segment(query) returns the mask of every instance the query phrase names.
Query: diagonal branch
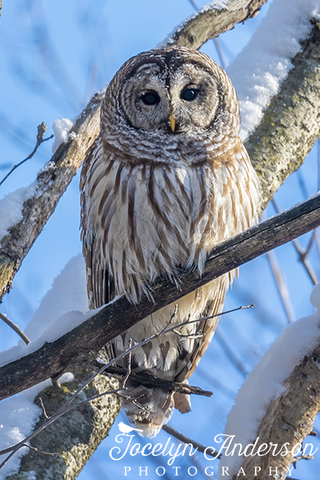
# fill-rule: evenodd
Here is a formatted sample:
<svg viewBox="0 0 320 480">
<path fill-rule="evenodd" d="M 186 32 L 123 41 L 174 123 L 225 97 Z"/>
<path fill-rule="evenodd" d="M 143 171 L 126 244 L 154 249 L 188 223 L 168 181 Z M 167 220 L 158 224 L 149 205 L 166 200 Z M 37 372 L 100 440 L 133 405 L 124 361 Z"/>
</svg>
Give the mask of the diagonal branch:
<svg viewBox="0 0 320 480">
<path fill-rule="evenodd" d="M 46 223 L 55 209 L 60 198 L 68 186 L 81 164 L 87 149 L 99 134 L 99 117 L 101 96 L 96 94 L 82 113 L 69 134 L 68 140 L 60 146 L 44 169 L 38 175 L 36 181 L 36 191 L 33 197 L 24 202 L 22 213 L 22 220 L 11 228 L 8 234 L 1 240 L 0 259 L 0 300 L 11 289 L 12 281 L 22 262 Z"/>
<path fill-rule="evenodd" d="M 0 368 L 0 399 L 5 398 L 50 377 L 55 377 L 60 375 L 75 362 L 79 364 L 84 359 L 89 360 L 95 358 L 99 350 L 109 341 L 158 309 L 175 302 L 180 298 L 184 296 L 221 275 L 237 267 L 278 246 L 282 245 L 320 225 L 320 194 L 289 210 L 267 220 L 217 246 L 210 254 L 201 279 L 197 272 L 189 272 L 182 275 L 180 289 L 164 280 L 156 284 L 154 288 L 154 304 L 145 299 L 138 306 L 129 304 L 125 297 L 107 305 L 92 317 L 80 325 L 53 342 L 44 344 L 39 350 Z"/>
<path fill-rule="evenodd" d="M 290 466 L 294 459 L 292 451 L 296 450 L 296 446 L 302 443 L 305 438 L 312 433 L 314 420 L 320 409 L 320 384 L 319 369 L 320 349 L 319 345 L 298 364 L 284 384 L 285 392 L 270 403 L 264 417 L 261 422 L 256 437 L 261 443 L 286 446 L 288 453 L 284 455 L 275 455 L 271 450 L 268 455 L 258 456 L 250 456 L 243 462 L 242 467 L 245 472 L 253 472 L 255 467 L 261 479 L 268 478 L 271 472 L 277 472 L 277 478 L 285 478 Z M 238 476 L 234 475 L 231 480 L 237 480 Z"/>
<path fill-rule="evenodd" d="M 17 164 L 12 167 L 11 169 L 0 182 L 0 186 L 4 183 L 7 178 L 19 167 L 26 162 L 32 158 L 41 144 L 53 138 L 53 134 L 49 137 L 45 138 L 43 138 L 43 136 L 47 129 L 47 125 L 43 121 L 37 128 L 38 131 L 36 144 L 32 152 L 24 159 Z"/>
<path fill-rule="evenodd" d="M 233 28 L 238 23 L 244 22 L 248 19 L 256 16 L 267 0 L 250 0 L 252 1 L 242 0 L 237 1 L 231 0 L 224 1 L 224 6 L 215 6 L 214 3 L 207 5 L 184 22 L 173 31 L 166 41 L 168 45 L 177 45 L 191 48 L 198 49 L 209 40 L 217 37 L 221 34 Z"/>
</svg>

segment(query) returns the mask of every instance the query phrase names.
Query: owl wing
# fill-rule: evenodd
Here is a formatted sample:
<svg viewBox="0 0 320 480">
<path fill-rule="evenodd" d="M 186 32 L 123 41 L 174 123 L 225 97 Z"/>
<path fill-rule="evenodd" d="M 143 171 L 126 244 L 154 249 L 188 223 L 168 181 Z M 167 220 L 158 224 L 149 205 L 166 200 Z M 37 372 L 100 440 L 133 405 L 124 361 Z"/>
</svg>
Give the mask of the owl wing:
<svg viewBox="0 0 320 480">
<path fill-rule="evenodd" d="M 191 340 L 190 348 L 184 350 L 177 360 L 177 370 L 176 381 L 182 382 L 190 378 L 211 341 L 217 327 L 219 319 L 218 315 L 222 313 L 226 292 L 232 280 L 232 273 L 223 276 L 202 287 L 194 292 L 195 297 L 200 296 L 205 297 L 209 299 L 204 310 L 198 317 L 208 319 L 200 321 L 197 325 L 193 343 Z M 214 318 L 206 318 L 212 316 Z M 192 338 L 192 334 L 189 336 Z"/>
<path fill-rule="evenodd" d="M 99 220 L 93 221 L 89 219 L 89 210 L 92 204 L 92 199 L 95 191 L 100 185 L 99 185 L 103 178 L 107 173 L 105 169 L 101 168 L 106 162 L 105 154 L 99 137 L 88 150 L 83 163 L 80 182 L 81 196 L 81 237 L 83 244 L 83 253 L 86 265 L 87 287 L 90 308 L 98 308 L 110 302 L 116 296 L 114 279 L 105 261 L 101 261 L 101 250 L 100 241 L 97 237 L 97 231 L 99 227 Z"/>
</svg>

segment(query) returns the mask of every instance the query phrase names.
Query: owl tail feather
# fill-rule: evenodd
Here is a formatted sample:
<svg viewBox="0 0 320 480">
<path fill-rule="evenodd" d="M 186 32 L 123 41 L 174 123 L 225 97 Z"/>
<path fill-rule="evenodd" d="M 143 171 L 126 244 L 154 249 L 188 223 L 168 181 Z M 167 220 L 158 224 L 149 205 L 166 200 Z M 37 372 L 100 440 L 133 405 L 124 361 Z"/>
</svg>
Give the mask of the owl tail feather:
<svg viewBox="0 0 320 480">
<path fill-rule="evenodd" d="M 121 396 L 121 402 L 129 422 L 135 427 L 141 436 L 151 438 L 156 436 L 160 431 L 163 425 L 169 421 L 172 415 L 174 408 L 174 403 L 173 394 L 166 392 L 160 388 L 147 388 L 142 385 L 135 386 L 127 384 L 127 390 L 123 392 L 125 396 Z"/>
</svg>

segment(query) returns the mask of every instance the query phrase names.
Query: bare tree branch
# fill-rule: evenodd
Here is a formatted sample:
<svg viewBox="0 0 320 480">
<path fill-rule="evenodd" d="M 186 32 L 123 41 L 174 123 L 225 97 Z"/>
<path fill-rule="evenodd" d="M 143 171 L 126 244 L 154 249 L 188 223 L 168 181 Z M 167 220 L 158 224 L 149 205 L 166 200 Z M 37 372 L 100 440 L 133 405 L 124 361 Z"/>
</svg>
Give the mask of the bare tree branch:
<svg viewBox="0 0 320 480">
<path fill-rule="evenodd" d="M 108 305 L 82 324 L 53 342 L 44 344 L 39 350 L 0 368 L 0 399 L 8 397 L 49 377 L 58 377 L 68 368 L 72 368 L 72 363 L 80 364 L 82 360 L 94 359 L 100 349 L 109 341 L 158 309 L 175 302 L 190 292 L 229 271 L 276 247 L 281 245 L 304 233 L 317 227 L 320 223 L 320 194 L 291 209 L 261 223 L 243 233 L 232 238 L 215 248 L 210 255 L 201 278 L 196 271 L 182 274 L 180 289 L 164 280 L 154 285 L 153 304 L 145 298 L 138 306 L 132 305 L 123 297 Z"/>
<path fill-rule="evenodd" d="M 147 372 L 140 373 L 130 372 L 130 379 L 135 381 L 150 388 L 154 387 L 158 388 L 160 387 L 164 390 L 171 392 L 173 391 L 188 395 L 193 394 L 200 395 L 208 397 L 212 397 L 212 392 L 204 390 L 199 387 L 192 386 L 188 384 L 177 382 L 170 381 L 159 378 L 150 373 L 146 371 Z M 128 373 L 126 369 L 118 366 L 111 366 L 107 368 L 106 367 L 105 372 L 116 376 L 125 377 Z"/>
<path fill-rule="evenodd" d="M 216 458 L 217 459 L 221 458 L 221 456 L 214 448 L 210 447 L 209 448 L 187 437 L 172 427 L 166 424 L 162 426 L 162 429 L 179 440 L 187 444 L 190 444 L 199 451 L 203 453 L 206 452 L 206 455 L 212 456 Z"/>
<path fill-rule="evenodd" d="M 37 134 L 37 139 L 36 144 L 32 152 L 24 159 L 17 164 L 12 167 L 11 169 L 0 182 L 0 187 L 4 182 L 13 172 L 16 169 L 34 156 L 39 146 L 43 143 L 53 138 L 53 134 L 49 137 L 45 138 L 43 138 L 43 136 L 47 129 L 47 125 L 43 121 L 37 128 L 38 133 Z"/>
<path fill-rule="evenodd" d="M 291 323 L 296 320 L 293 307 L 290 298 L 288 289 L 279 266 L 275 252 L 273 250 L 267 253 L 270 266 L 278 291 L 281 300 L 287 317 L 288 322 Z"/>
<path fill-rule="evenodd" d="M 306 249 L 303 249 L 298 241 L 299 240 L 293 240 L 292 242 L 297 252 L 299 257 L 299 261 L 304 265 L 305 269 L 314 285 L 318 283 L 318 279 L 316 274 L 311 264 L 307 258 L 307 256 L 311 248 L 313 243 L 316 240 L 317 232 L 315 229 L 312 236 L 308 246 Z M 274 197 L 272 200 L 273 207 L 274 205 L 275 210 L 278 214 L 280 213 L 280 209 Z"/>
<path fill-rule="evenodd" d="M 14 324 L 11 320 L 7 318 L 8 317 L 0 312 L 0 319 L 3 321 L 18 334 L 27 345 L 30 343 L 30 340 L 20 328 L 18 325 Z"/>
</svg>

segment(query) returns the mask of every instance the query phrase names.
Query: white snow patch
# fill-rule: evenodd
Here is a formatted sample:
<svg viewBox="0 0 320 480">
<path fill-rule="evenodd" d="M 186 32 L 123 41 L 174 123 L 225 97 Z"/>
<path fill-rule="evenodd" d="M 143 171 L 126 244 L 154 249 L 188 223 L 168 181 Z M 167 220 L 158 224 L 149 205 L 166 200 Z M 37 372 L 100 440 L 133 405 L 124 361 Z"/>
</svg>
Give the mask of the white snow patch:
<svg viewBox="0 0 320 480">
<path fill-rule="evenodd" d="M 8 230 L 22 219 L 22 210 L 23 206 L 26 201 L 34 196 L 36 192 L 37 182 L 33 182 L 32 184 L 27 187 L 20 188 L 13 192 L 6 195 L 0 202 L 0 242 L 8 234 Z"/>
<path fill-rule="evenodd" d="M 0 352 L 0 365 L 13 361 L 36 350 L 46 342 L 51 342 L 80 324 L 94 314 L 97 310 L 88 311 L 88 305 L 86 289 L 85 267 L 82 255 L 78 255 L 70 260 L 60 275 L 56 278 L 50 291 L 45 295 L 38 309 L 33 316 L 26 330 L 31 342 L 27 347 L 21 340 L 18 345 L 6 351 Z M 0 402 L 0 451 L 22 440 L 31 433 L 41 413 L 41 409 L 34 404 L 34 399 L 39 392 L 51 384 L 50 379 L 10 398 Z M 18 472 L 21 456 L 28 452 L 28 448 L 24 448 L 10 460 L 4 469 L 0 471 L 0 480 L 4 480 L 8 475 Z M 66 373 L 59 379 L 61 383 L 73 381 L 73 373 Z M 5 459 L 4 455 L 0 459 L 0 463 Z"/>
<path fill-rule="evenodd" d="M 21 441 L 28 436 L 34 427 L 41 414 L 41 409 L 34 404 L 34 399 L 39 392 L 45 388 L 51 385 L 51 381 L 47 380 L 19 394 L 5 400 L 0 403 L 0 450 L 5 449 Z M 12 457 L 4 467 L 0 471 L 0 480 L 4 480 L 8 476 L 17 472 L 19 468 L 21 457 L 30 450 L 25 447 Z M 7 456 L 7 454 L 0 456 L 0 464 Z"/>
<path fill-rule="evenodd" d="M 52 146 L 52 151 L 53 153 L 57 150 L 59 146 L 67 140 L 69 132 L 73 126 L 73 121 L 70 119 L 65 118 L 61 118 L 54 121 L 53 125 L 54 137 L 55 137 L 54 142 Z"/>
<path fill-rule="evenodd" d="M 74 381 L 74 375 L 70 372 L 66 372 L 59 378 L 59 382 L 62 384 Z"/>
<path fill-rule="evenodd" d="M 177 34 L 192 20 L 204 12 L 211 10 L 217 10 L 221 11 L 223 9 L 228 9 L 228 5 L 231 0 L 215 0 L 205 5 L 200 9 L 190 16 L 188 17 L 180 24 L 161 42 L 156 46 L 159 48 L 164 46 L 169 45 L 175 42 L 174 37 Z"/>
<path fill-rule="evenodd" d="M 299 320 L 287 326 L 275 341 L 243 384 L 237 395 L 234 406 L 229 414 L 225 434 L 233 437 L 230 451 L 235 443 L 241 443 L 243 448 L 255 440 L 260 423 L 270 403 L 285 391 L 284 382 L 290 375 L 295 366 L 319 344 L 320 336 L 320 283 L 314 287 L 310 300 L 313 305 L 317 310 L 315 314 Z M 221 474 L 223 467 L 227 467 L 230 478 L 238 472 L 245 457 L 236 455 L 223 456 L 220 465 L 219 480 L 224 478 Z"/>
<path fill-rule="evenodd" d="M 262 118 L 263 110 L 272 98 L 278 91 L 282 82 L 286 77 L 292 66 L 291 60 L 300 50 L 300 41 L 306 38 L 310 32 L 312 27 L 310 21 L 311 17 L 319 17 L 320 9 L 319 0 L 290 0 L 290 8 L 287 0 L 274 0 L 267 14 L 245 48 L 236 58 L 229 67 L 227 71 L 235 87 L 240 103 L 241 117 L 242 121 L 241 128 L 241 137 L 243 141 L 258 124 Z"/>
<path fill-rule="evenodd" d="M 213 1 L 208 3 L 203 6 L 199 11 L 199 13 L 201 13 L 210 10 L 221 10 L 225 8 L 228 9 L 228 5 L 230 0 L 215 0 Z"/>
<path fill-rule="evenodd" d="M 53 322 L 64 314 L 73 310 L 77 310 L 81 312 L 85 312 L 89 309 L 88 304 L 86 285 L 85 263 L 82 255 L 80 254 L 71 258 L 62 271 L 55 279 L 51 289 L 45 295 L 41 301 L 39 307 L 33 315 L 25 331 L 26 335 L 33 341 L 49 327 Z"/>
</svg>

